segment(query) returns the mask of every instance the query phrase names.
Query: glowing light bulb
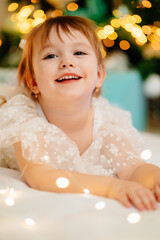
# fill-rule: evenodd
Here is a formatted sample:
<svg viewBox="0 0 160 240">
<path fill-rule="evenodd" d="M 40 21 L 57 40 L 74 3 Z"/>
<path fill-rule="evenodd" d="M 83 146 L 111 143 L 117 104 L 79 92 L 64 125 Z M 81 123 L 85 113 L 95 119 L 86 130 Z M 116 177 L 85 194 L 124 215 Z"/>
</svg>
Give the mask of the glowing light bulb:
<svg viewBox="0 0 160 240">
<path fill-rule="evenodd" d="M 141 152 L 141 158 L 144 160 L 149 160 L 151 158 L 152 154 L 151 150 L 147 149 L 145 149 L 145 150 Z"/>
<path fill-rule="evenodd" d="M 8 7 L 8 11 L 13 12 L 11 11 L 15 11 L 18 7 L 18 3 L 11 3 Z"/>
<path fill-rule="evenodd" d="M 140 221 L 141 217 L 139 213 L 132 213 L 130 214 L 129 214 L 127 218 L 128 222 L 132 224 L 137 223 Z"/>
<path fill-rule="evenodd" d="M 90 190 L 89 189 L 85 189 L 83 190 L 85 194 L 90 194 Z"/>
<path fill-rule="evenodd" d="M 97 33 L 97 34 L 100 39 L 104 39 L 107 38 L 108 34 L 103 30 L 99 30 Z"/>
<path fill-rule="evenodd" d="M 67 9 L 70 11 L 76 11 L 78 8 L 78 4 L 74 3 L 70 3 L 67 5 Z"/>
<path fill-rule="evenodd" d="M 67 188 L 68 187 L 70 183 L 68 179 L 64 177 L 59 177 L 56 181 L 57 186 L 60 188 Z"/>
<path fill-rule="evenodd" d="M 35 225 L 35 221 L 31 218 L 27 218 L 26 217 L 25 222 L 28 226 L 34 226 Z"/>
<path fill-rule="evenodd" d="M 110 25 L 106 25 L 104 28 L 104 32 L 108 35 L 112 34 L 114 32 L 114 28 Z"/>
<path fill-rule="evenodd" d="M 98 210 L 100 210 L 104 209 L 105 205 L 106 205 L 104 201 L 100 201 L 95 204 L 95 208 Z"/>
<path fill-rule="evenodd" d="M 5 200 L 6 205 L 11 206 L 13 206 L 15 203 L 13 198 L 9 197 L 8 196 Z"/>
</svg>

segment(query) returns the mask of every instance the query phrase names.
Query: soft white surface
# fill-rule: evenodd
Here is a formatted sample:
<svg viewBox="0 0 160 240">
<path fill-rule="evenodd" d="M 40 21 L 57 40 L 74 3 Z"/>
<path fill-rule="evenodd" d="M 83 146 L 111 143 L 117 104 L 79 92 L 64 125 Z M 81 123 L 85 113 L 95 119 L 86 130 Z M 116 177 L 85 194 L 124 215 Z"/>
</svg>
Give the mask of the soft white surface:
<svg viewBox="0 0 160 240">
<path fill-rule="evenodd" d="M 13 170 L 4 168 L 0 168 L 0 190 L 7 189 L 5 194 L 0 193 L 0 239 L 5 240 L 15 239 L 16 240 L 30 240 L 34 239 L 43 240 L 83 240 L 134 240 L 160 240 L 160 234 L 159 222 L 160 216 L 160 204 L 158 204 L 158 208 L 156 211 L 146 212 L 140 212 L 133 207 L 129 209 L 126 208 L 116 201 L 99 197 L 82 194 L 57 194 L 39 191 L 34 190 L 28 187 L 24 181 L 20 176 L 20 172 Z M 151 150 L 152 149 L 154 162 L 159 165 L 160 147 L 160 137 L 146 133 L 144 135 L 148 142 Z M 134 212 L 139 213 L 141 217 L 140 222 L 133 224 L 129 223 L 127 219 L 128 215 Z M 8 196 L 12 197 L 15 202 L 14 206 L 6 206 L 5 201 Z M 98 210 L 95 208 L 95 204 L 100 201 L 106 202 L 103 210 Z M 32 218 L 35 222 L 35 226 L 28 226 L 25 222 L 25 218 Z M 14 187 L 14 193 L 8 192 Z"/>
</svg>

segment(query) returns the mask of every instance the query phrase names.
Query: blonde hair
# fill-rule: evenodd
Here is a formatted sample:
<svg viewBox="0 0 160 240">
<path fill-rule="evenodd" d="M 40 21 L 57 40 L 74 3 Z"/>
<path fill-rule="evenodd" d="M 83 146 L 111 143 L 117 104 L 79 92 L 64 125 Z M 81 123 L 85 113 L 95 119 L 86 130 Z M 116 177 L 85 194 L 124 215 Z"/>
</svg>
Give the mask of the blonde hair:
<svg viewBox="0 0 160 240">
<path fill-rule="evenodd" d="M 62 29 L 67 35 L 71 35 L 71 29 L 76 30 L 83 34 L 89 41 L 96 55 L 98 64 L 99 65 L 103 63 L 102 52 L 102 44 L 100 40 L 98 38 L 95 29 L 96 31 L 96 26 L 94 22 L 88 19 L 82 17 L 74 16 L 59 16 L 57 17 L 48 19 L 43 23 L 39 25 L 32 29 L 28 36 L 27 35 L 25 46 L 24 46 L 22 58 L 19 65 L 18 70 L 18 77 L 19 83 L 20 85 L 22 81 L 27 89 L 28 87 L 26 81 L 26 76 L 28 73 L 33 76 L 34 72 L 33 65 L 32 66 L 33 44 L 34 42 L 36 37 L 38 36 L 38 40 L 40 41 L 42 49 L 47 39 L 48 41 L 50 32 L 53 27 L 55 28 L 59 38 L 60 38 L 61 41 L 61 38 L 59 30 Z"/>
</svg>

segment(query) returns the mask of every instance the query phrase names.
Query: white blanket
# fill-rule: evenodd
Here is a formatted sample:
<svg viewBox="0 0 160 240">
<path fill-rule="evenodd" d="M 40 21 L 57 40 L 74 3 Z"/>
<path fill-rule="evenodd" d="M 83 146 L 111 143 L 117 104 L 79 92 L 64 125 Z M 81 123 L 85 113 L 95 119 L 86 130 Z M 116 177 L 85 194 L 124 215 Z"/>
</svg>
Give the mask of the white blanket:
<svg viewBox="0 0 160 240">
<path fill-rule="evenodd" d="M 159 225 L 160 215 L 160 204 L 158 204 L 158 210 L 147 212 L 140 212 L 133 207 L 129 209 L 125 208 L 121 204 L 114 200 L 94 196 L 85 194 L 58 194 L 40 191 L 29 188 L 21 176 L 19 171 L 17 171 L 5 168 L 0 168 L 0 239 L 3 240 L 53 240 L 132 240 L 160 240 L 160 229 Z M 154 159 L 153 163 L 160 166 L 160 136 L 144 133 L 145 138 L 146 138 L 153 153 L 152 159 Z"/>
</svg>

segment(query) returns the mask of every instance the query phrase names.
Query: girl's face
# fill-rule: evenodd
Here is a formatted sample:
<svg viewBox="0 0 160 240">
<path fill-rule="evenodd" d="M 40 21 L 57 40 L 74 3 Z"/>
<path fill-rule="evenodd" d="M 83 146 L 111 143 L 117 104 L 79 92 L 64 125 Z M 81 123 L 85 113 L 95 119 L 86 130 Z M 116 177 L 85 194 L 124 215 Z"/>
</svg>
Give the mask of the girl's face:
<svg viewBox="0 0 160 240">
<path fill-rule="evenodd" d="M 71 30 L 71 35 L 66 35 L 60 28 L 60 32 L 61 40 L 58 36 L 54 28 L 50 32 L 49 38 L 50 42 L 48 40 L 42 50 L 40 44 L 37 37 L 34 43 L 33 50 L 33 63 L 34 75 L 32 81 L 35 81 L 38 85 L 33 88 L 36 88 L 36 92 L 39 92 L 41 100 L 46 100 L 51 101 L 64 99 L 64 101 L 69 99 L 72 100 L 78 99 L 84 97 L 92 97 L 93 91 L 96 86 L 101 88 L 105 75 L 104 66 L 98 66 L 97 59 L 94 51 L 90 43 L 86 37 L 80 32 L 75 30 Z"/>
</svg>

